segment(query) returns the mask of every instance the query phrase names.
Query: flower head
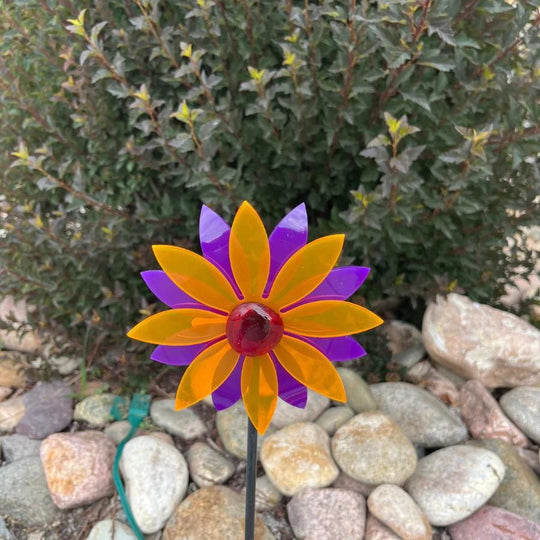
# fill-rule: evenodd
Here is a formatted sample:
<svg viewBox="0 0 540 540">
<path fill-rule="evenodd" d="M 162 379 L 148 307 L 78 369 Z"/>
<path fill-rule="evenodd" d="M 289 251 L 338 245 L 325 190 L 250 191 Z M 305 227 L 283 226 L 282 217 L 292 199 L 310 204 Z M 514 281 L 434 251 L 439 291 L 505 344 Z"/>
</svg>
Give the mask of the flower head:
<svg viewBox="0 0 540 540">
<path fill-rule="evenodd" d="M 200 219 L 200 238 L 203 257 L 181 247 L 157 245 L 152 248 L 162 270 L 142 272 L 143 278 L 153 293 L 172 309 L 147 317 L 127 334 L 131 338 L 158 345 L 152 355 L 152 360 L 171 365 L 188 366 L 180 382 L 176 396 L 176 410 L 189 407 L 210 394 L 217 409 L 227 408 L 243 398 L 247 414 L 259 433 L 264 433 L 270 423 L 278 397 L 297 407 L 305 407 L 308 388 L 337 401 L 347 401 L 343 384 L 332 362 L 351 360 L 366 355 L 365 351 L 350 335 L 370 329 L 383 323 L 379 317 L 363 307 L 346 301 L 362 283 L 369 272 L 369 268 L 353 266 L 333 268 L 341 252 L 345 235 L 331 235 L 307 243 L 307 218 L 305 206 L 301 204 L 284 217 L 269 237 L 259 216 L 249 203 L 244 202 L 238 210 L 231 227 L 209 208 L 203 206 Z"/>
</svg>

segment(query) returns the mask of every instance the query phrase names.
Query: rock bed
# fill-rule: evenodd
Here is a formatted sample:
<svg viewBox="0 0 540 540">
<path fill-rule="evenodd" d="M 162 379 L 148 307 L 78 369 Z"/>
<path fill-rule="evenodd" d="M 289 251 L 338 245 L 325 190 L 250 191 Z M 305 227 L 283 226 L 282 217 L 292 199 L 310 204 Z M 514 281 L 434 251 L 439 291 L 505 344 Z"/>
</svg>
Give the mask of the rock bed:
<svg viewBox="0 0 540 540">
<path fill-rule="evenodd" d="M 280 402 L 268 432 L 259 440 L 256 539 L 401 539 L 540 538 L 540 431 L 540 331 L 520 319 L 502 311 L 470 302 L 466 297 L 452 295 L 427 308 L 422 335 L 402 321 L 389 324 L 394 359 L 407 369 L 407 382 L 385 382 L 369 385 L 347 365 L 338 368 L 348 394 L 346 406 L 309 392 L 307 408 L 300 410 Z M 0 355 L 0 433 L 1 460 L 0 481 L 0 539 L 58 540 L 110 540 L 129 540 L 134 538 L 114 491 L 111 470 L 116 446 L 130 428 L 126 421 L 113 422 L 109 414 L 114 395 L 102 392 L 73 404 L 71 387 L 64 382 L 39 383 L 28 391 L 25 372 L 16 353 L 5 352 Z M 125 448 L 120 468 L 132 508 L 141 529 L 150 540 L 243 538 L 243 489 L 245 481 L 246 417 L 241 403 L 217 414 L 208 400 L 182 412 L 174 412 L 173 399 L 153 399 L 149 418 Z M 423 343 L 432 361 L 424 359 Z"/>
</svg>

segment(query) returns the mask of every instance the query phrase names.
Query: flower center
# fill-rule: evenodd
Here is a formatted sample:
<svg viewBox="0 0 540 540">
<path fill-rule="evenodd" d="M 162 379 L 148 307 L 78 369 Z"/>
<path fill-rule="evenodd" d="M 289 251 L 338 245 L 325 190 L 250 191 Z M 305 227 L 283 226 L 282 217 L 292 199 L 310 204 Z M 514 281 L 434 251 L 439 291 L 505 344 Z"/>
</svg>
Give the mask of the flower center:
<svg viewBox="0 0 540 540">
<path fill-rule="evenodd" d="M 283 323 L 280 316 L 271 309 L 263 304 L 252 302 L 248 302 L 239 305 L 233 309 L 228 318 L 226 326 L 226 334 L 231 347 L 236 351 L 247 356 L 258 356 L 269 352 L 280 340 L 283 334 Z"/>
</svg>

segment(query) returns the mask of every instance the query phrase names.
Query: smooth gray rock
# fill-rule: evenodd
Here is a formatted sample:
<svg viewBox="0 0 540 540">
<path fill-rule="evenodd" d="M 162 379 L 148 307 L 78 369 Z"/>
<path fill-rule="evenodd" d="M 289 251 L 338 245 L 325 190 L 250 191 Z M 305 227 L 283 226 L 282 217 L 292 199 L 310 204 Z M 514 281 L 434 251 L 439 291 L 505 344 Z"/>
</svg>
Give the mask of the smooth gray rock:
<svg viewBox="0 0 540 540">
<path fill-rule="evenodd" d="M 26 457 L 0 468 L 0 508 L 3 515 L 9 516 L 16 521 L 27 527 L 40 527 L 47 526 L 59 515 L 59 511 L 54 504 L 48 490 L 46 478 L 39 457 Z"/>
<path fill-rule="evenodd" d="M 331 436 L 336 432 L 339 427 L 340 427 L 354 416 L 354 411 L 347 406 L 340 406 L 338 407 L 332 407 L 323 412 L 315 422 L 315 423 L 321 427 Z"/>
<path fill-rule="evenodd" d="M 281 501 L 282 495 L 276 487 L 271 482 L 267 475 L 262 476 L 257 478 L 256 481 L 255 507 L 258 512 L 270 510 L 276 507 Z M 245 485 L 241 492 L 245 496 L 246 489 Z"/>
<path fill-rule="evenodd" d="M 191 477 L 199 487 L 203 487 L 217 484 L 221 484 L 225 482 L 232 476 L 235 471 L 235 466 L 231 461 L 212 448 L 207 443 L 199 442 L 195 442 L 189 449 L 186 455 Z"/>
<path fill-rule="evenodd" d="M 86 398 L 76 404 L 74 414 L 74 419 L 87 422 L 90 426 L 95 427 L 102 426 L 112 421 L 111 411 L 116 395 L 109 393 L 103 393 L 101 394 L 93 395 Z"/>
<path fill-rule="evenodd" d="M 370 387 L 362 378 L 358 373 L 349 368 L 340 367 L 337 370 L 342 380 L 347 396 L 347 406 L 351 408 L 355 413 L 359 413 L 378 409 L 377 405 L 371 392 Z"/>
<path fill-rule="evenodd" d="M 41 440 L 31 439 L 23 435 L 18 434 L 14 434 L 0 437 L 0 448 L 2 452 L 3 459 L 8 463 L 10 463 L 26 457 L 39 456 L 39 449 L 41 444 Z"/>
<path fill-rule="evenodd" d="M 152 403 L 150 410 L 150 415 L 154 423 L 174 435 L 180 436 L 183 440 L 190 440 L 198 438 L 207 433 L 207 429 L 204 423 L 192 409 L 186 409 L 175 411 L 175 399 L 165 399 L 163 400 L 157 400 Z"/>
<path fill-rule="evenodd" d="M 423 343 L 421 332 L 414 326 L 404 321 L 393 320 L 383 325 L 381 329 L 387 338 L 387 345 L 392 354 L 391 361 L 407 368 L 411 367 L 422 359 L 425 355 L 425 349 Z"/>
<path fill-rule="evenodd" d="M 417 386 L 403 382 L 387 382 L 371 385 L 371 390 L 379 409 L 395 421 L 414 444 L 427 448 L 445 447 L 463 442 L 468 436 L 467 428 L 459 417 L 455 415 L 440 401 L 428 392 Z"/>
<path fill-rule="evenodd" d="M 113 442 L 117 445 L 128 435 L 131 429 L 131 424 L 126 420 L 121 420 L 112 423 L 104 429 L 104 434 Z M 139 431 L 135 432 L 138 433 Z"/>
<path fill-rule="evenodd" d="M 137 540 L 135 533 L 125 524 L 117 520 L 107 519 L 95 523 L 86 540 Z"/>
<path fill-rule="evenodd" d="M 540 387 L 532 387 L 522 386 L 511 390 L 503 395 L 500 400 L 500 404 L 505 413 L 517 424 L 526 435 L 536 443 L 540 445 Z"/>
<path fill-rule="evenodd" d="M 287 403 L 281 399 L 278 400 L 274 414 L 271 421 L 272 426 L 279 429 L 292 424 L 300 422 L 310 422 L 318 418 L 323 411 L 328 408 L 330 401 L 327 397 L 316 393 L 308 388 L 306 406 L 302 408 L 295 407 Z"/>
</svg>

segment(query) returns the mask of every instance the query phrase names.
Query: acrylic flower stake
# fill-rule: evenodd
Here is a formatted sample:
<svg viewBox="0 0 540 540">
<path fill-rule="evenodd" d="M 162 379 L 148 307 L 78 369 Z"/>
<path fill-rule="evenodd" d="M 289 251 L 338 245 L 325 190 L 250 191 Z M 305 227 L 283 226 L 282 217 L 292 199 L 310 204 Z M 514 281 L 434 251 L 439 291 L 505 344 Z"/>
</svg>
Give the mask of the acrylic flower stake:
<svg viewBox="0 0 540 540">
<path fill-rule="evenodd" d="M 142 277 L 155 295 L 172 309 L 147 317 L 127 334 L 130 338 L 158 345 L 150 358 L 161 363 L 187 367 L 176 393 L 176 410 L 189 407 L 211 394 L 216 410 L 228 408 L 242 398 L 248 415 L 248 444 L 246 492 L 246 539 L 253 539 L 257 432 L 262 435 L 272 419 L 278 397 L 299 408 L 306 407 L 307 387 L 334 400 L 346 402 L 346 395 L 342 382 L 332 362 L 352 360 L 367 354 L 351 335 L 371 329 L 383 323 L 378 316 L 361 306 L 346 301 L 360 286 L 369 272 L 369 268 L 354 266 L 333 268 L 341 252 L 345 235 L 331 235 L 307 243 L 307 218 L 305 205 L 301 204 L 284 217 L 269 237 L 259 216 L 249 203 L 245 202 L 238 209 L 231 228 L 209 208 L 203 206 L 200 219 L 200 238 L 203 257 L 180 247 L 158 245 L 152 247 L 161 270 L 143 272 Z"/>
</svg>

